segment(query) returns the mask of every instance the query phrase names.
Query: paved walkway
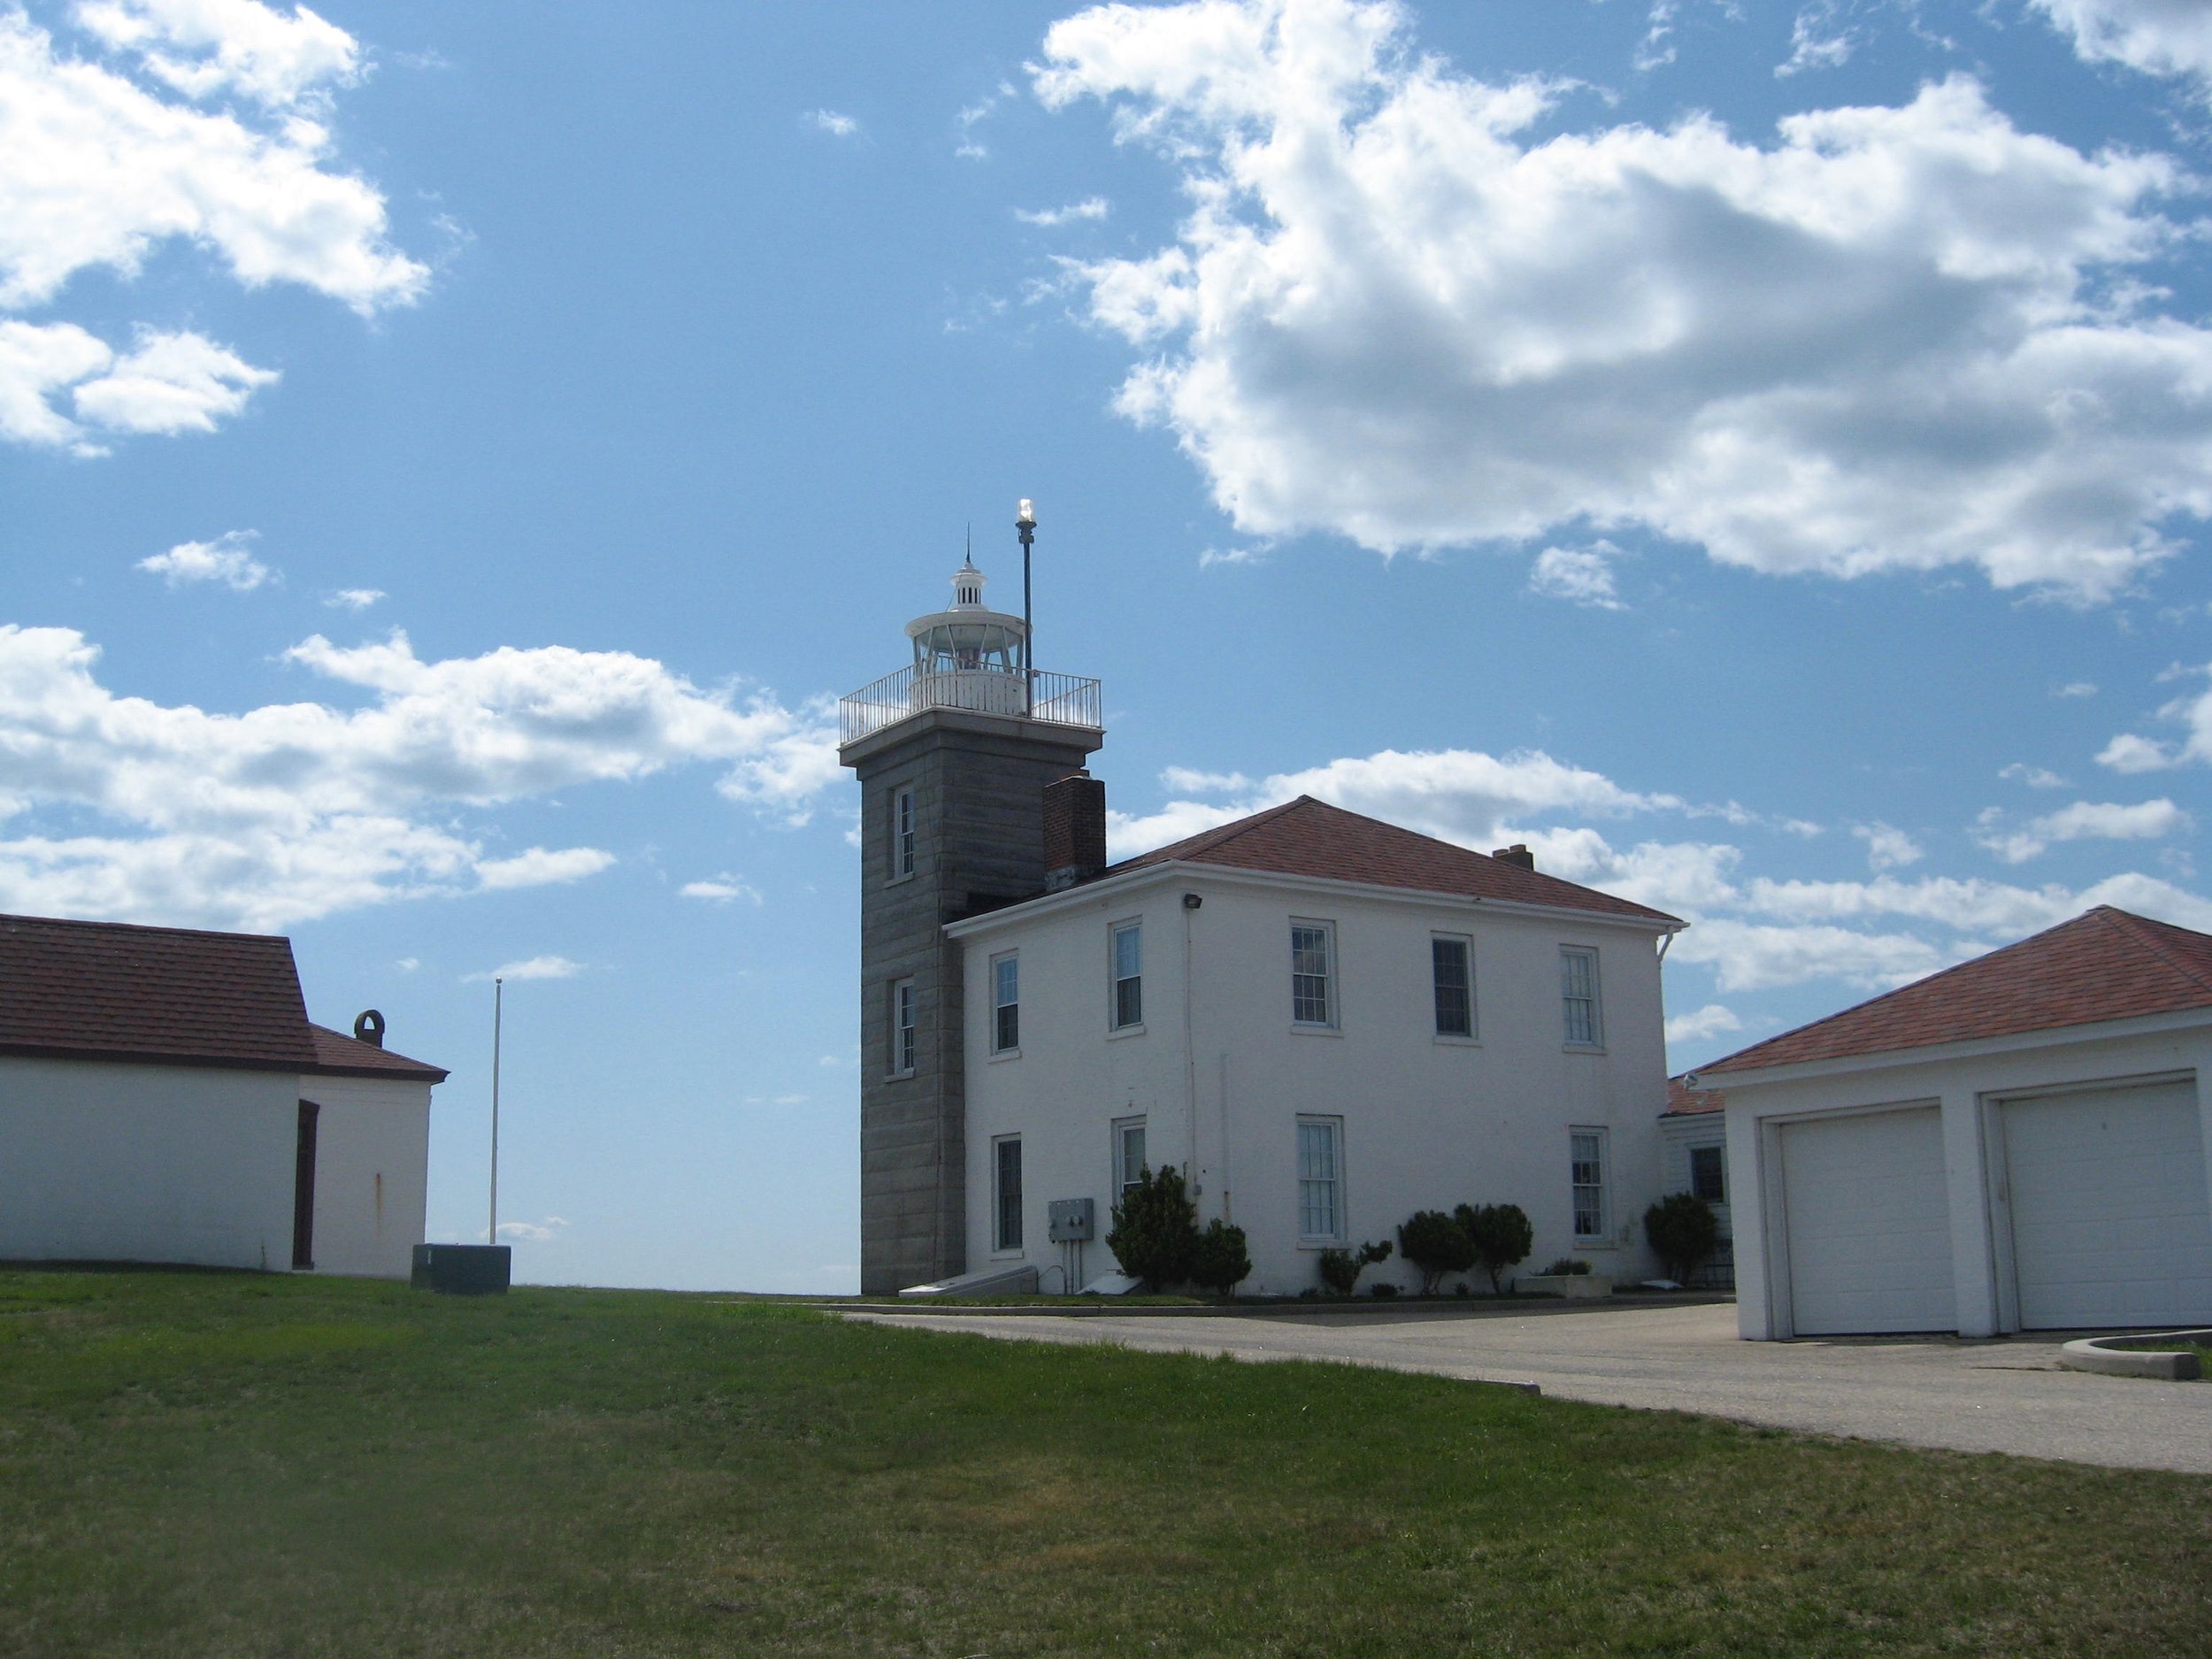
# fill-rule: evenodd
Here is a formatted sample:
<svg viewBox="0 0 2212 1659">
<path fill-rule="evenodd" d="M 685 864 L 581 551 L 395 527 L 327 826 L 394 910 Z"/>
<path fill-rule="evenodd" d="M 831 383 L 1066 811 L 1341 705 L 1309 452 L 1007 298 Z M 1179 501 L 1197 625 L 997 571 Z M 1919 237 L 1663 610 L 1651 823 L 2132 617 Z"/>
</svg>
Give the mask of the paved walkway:
<svg viewBox="0 0 2212 1659">
<path fill-rule="evenodd" d="M 1737 1339 L 1732 1305 L 1571 1309 L 1515 1314 L 1418 1310 L 1354 1317 L 1295 1313 L 1195 1317 L 849 1314 L 873 1323 L 1023 1340 L 1118 1344 L 1137 1349 L 1234 1356 L 1242 1359 L 1338 1361 L 1474 1379 L 1537 1385 L 1546 1395 L 1621 1406 L 1689 1410 L 1774 1427 L 1968 1451 L 1992 1451 L 2104 1465 L 2212 1473 L 2212 1382 L 2169 1383 L 2079 1373 L 2059 1368 L 2057 1335 L 1976 1342 L 1940 1339 L 1839 1339 L 1752 1343 Z"/>
</svg>

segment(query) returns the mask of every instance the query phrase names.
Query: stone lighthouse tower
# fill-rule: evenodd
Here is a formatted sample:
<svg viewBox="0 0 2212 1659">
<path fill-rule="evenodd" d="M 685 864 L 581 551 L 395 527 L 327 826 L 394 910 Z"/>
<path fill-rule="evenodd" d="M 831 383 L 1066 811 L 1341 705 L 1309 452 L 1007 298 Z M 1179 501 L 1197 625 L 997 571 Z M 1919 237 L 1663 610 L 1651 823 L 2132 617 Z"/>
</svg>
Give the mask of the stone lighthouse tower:
<svg viewBox="0 0 2212 1659">
<path fill-rule="evenodd" d="M 862 783 L 861 1101 L 861 1290 L 879 1294 L 965 1271 L 964 1003 L 960 948 L 941 933 L 945 924 L 1045 890 L 1044 801 L 1047 786 L 1078 772 L 1103 741 L 1099 681 L 1035 670 L 1027 618 L 991 610 L 983 600 L 987 577 L 969 560 L 952 577 L 952 604 L 910 622 L 910 663 L 841 701 L 841 760 Z M 1034 523 L 1025 501 L 1020 523 L 1025 559 Z"/>
</svg>

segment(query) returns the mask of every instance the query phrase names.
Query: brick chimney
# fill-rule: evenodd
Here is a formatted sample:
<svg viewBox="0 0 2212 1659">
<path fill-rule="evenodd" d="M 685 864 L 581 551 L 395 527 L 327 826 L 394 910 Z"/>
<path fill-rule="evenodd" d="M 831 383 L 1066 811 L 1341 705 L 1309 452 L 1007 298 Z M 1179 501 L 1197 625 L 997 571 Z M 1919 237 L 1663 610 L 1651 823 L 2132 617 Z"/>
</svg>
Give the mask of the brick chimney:
<svg viewBox="0 0 2212 1659">
<path fill-rule="evenodd" d="M 1098 876 L 1106 866 L 1106 812 L 1104 783 L 1082 769 L 1047 785 L 1043 794 L 1043 853 L 1047 892 L 1061 891 Z"/>
<path fill-rule="evenodd" d="M 1494 850 L 1491 856 L 1493 859 L 1502 863 L 1511 864 L 1533 872 L 1536 867 L 1533 855 L 1525 844 L 1517 843 L 1509 847 Z"/>
</svg>

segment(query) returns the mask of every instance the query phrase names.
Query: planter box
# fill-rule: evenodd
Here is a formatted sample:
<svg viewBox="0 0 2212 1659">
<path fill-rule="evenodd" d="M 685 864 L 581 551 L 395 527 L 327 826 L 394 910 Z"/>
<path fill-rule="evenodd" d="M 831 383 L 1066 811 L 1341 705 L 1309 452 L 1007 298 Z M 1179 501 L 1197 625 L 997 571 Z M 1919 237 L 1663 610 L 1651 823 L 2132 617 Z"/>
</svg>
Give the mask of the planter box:
<svg viewBox="0 0 2212 1659">
<path fill-rule="evenodd" d="M 1586 1275 L 1527 1275 L 1519 1277 L 1514 1283 L 1514 1289 L 1520 1293 L 1555 1295 L 1570 1299 L 1591 1299 L 1610 1297 L 1614 1287 L 1610 1277 L 1593 1273 Z"/>
</svg>

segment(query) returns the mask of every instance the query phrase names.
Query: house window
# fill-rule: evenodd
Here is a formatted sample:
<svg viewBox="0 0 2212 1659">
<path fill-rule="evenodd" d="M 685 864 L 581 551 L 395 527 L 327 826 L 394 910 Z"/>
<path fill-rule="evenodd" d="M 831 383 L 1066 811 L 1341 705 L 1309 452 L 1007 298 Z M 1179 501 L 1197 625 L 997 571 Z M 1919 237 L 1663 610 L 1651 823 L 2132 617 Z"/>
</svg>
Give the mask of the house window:
<svg viewBox="0 0 2212 1659">
<path fill-rule="evenodd" d="M 910 787 L 898 789 L 894 795 L 891 850 L 891 876 L 895 879 L 913 876 L 916 868 L 917 815 L 915 791 Z"/>
<path fill-rule="evenodd" d="M 1302 1239 L 1338 1240 L 1344 1236 L 1342 1163 L 1342 1119 L 1335 1118 L 1300 1118 L 1296 1123 L 1298 1172 L 1299 1230 Z"/>
<path fill-rule="evenodd" d="M 1114 926 L 1110 933 L 1112 986 L 1111 1028 L 1118 1030 L 1139 1025 L 1142 1021 L 1142 941 L 1141 923 L 1132 922 Z"/>
<path fill-rule="evenodd" d="M 991 959 L 993 1020 L 991 1050 L 1001 1055 L 1019 1048 L 1019 992 L 1018 956 L 1013 953 Z"/>
<path fill-rule="evenodd" d="M 1432 976 L 1435 1033 L 1440 1036 L 1471 1038 L 1475 1033 L 1471 941 L 1462 936 L 1436 935 L 1432 938 Z"/>
<path fill-rule="evenodd" d="M 1596 1047 L 1602 1042 L 1602 1032 L 1600 1003 L 1597 951 L 1590 948 L 1562 947 L 1562 985 L 1564 1041 L 1571 1046 Z"/>
<path fill-rule="evenodd" d="M 889 996 L 890 1030 L 889 1056 L 891 1072 L 900 1075 L 910 1074 L 916 1068 L 917 1021 L 917 1002 L 916 983 L 911 978 L 893 983 Z"/>
<path fill-rule="evenodd" d="M 1333 927 L 1329 922 L 1292 922 L 1291 928 L 1293 1021 L 1301 1025 L 1331 1026 L 1335 1024 L 1333 989 Z"/>
<path fill-rule="evenodd" d="M 1023 1240 L 1021 1141 L 1018 1136 L 1002 1137 L 993 1141 L 995 1202 L 994 1249 L 1000 1251 L 1020 1250 Z"/>
<path fill-rule="evenodd" d="M 1575 1130 L 1571 1133 L 1571 1174 L 1574 1233 L 1578 1241 L 1602 1239 L 1608 1232 L 1605 1184 L 1606 1136 L 1602 1130 Z"/>
<path fill-rule="evenodd" d="M 1726 1202 L 1724 1153 L 1721 1145 L 1692 1147 L 1689 1152 L 1690 1189 L 1695 1196 L 1711 1204 L 1721 1204 Z"/>
<path fill-rule="evenodd" d="M 1142 1182 L 1148 1171 L 1146 1143 L 1146 1120 L 1142 1118 L 1117 1120 L 1113 1125 L 1114 1183 L 1117 1200 L 1126 1195 L 1131 1189 Z"/>
</svg>

